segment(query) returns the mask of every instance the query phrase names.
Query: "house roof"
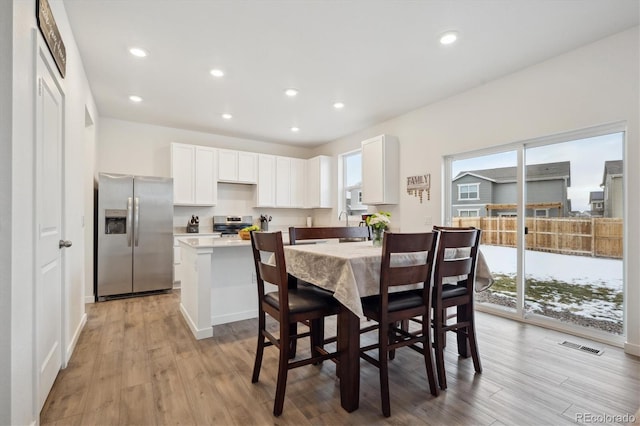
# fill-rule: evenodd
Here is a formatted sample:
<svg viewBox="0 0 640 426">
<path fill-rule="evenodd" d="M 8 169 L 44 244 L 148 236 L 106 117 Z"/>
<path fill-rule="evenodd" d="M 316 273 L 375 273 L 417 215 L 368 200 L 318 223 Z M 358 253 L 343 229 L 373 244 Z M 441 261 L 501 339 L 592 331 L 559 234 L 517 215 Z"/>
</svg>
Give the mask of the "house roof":
<svg viewBox="0 0 640 426">
<path fill-rule="evenodd" d="M 598 201 L 603 201 L 604 199 L 604 191 L 591 191 L 589 195 L 589 203 L 595 202 Z"/>
<path fill-rule="evenodd" d="M 546 180 L 564 178 L 568 179 L 567 185 L 570 186 L 570 161 L 538 164 L 526 166 L 527 181 Z M 503 183 L 516 182 L 517 167 L 503 167 L 497 168 L 468 171 L 462 171 L 453 179 L 454 181 L 466 175 L 471 175 L 489 180 L 498 183 Z"/>
<path fill-rule="evenodd" d="M 623 160 L 610 160 L 606 162 L 605 160 L 603 177 L 602 184 L 603 187 L 606 181 L 607 175 L 615 176 L 616 175 L 621 176 L 623 173 Z"/>
</svg>

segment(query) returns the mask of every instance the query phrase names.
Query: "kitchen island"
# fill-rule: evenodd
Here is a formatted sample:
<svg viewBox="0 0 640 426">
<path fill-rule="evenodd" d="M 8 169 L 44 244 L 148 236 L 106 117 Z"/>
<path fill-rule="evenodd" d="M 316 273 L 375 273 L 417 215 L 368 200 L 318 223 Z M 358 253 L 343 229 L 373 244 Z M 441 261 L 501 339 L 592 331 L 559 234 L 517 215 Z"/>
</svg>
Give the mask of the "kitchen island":
<svg viewBox="0 0 640 426">
<path fill-rule="evenodd" d="M 236 236 L 223 238 L 191 237 L 178 238 L 182 253 L 183 275 L 181 286 L 181 297 L 180 310 L 196 339 L 203 339 L 213 336 L 213 325 L 222 324 L 257 317 L 257 293 L 255 269 L 250 241 L 240 239 Z M 275 286 L 268 285 L 268 291 L 276 290 Z"/>
</svg>

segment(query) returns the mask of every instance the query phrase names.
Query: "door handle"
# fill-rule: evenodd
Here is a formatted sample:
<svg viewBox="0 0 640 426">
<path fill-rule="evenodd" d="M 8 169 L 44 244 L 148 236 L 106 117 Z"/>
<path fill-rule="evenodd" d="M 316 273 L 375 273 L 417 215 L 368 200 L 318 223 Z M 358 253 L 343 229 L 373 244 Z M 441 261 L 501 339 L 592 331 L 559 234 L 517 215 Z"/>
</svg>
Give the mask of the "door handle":
<svg viewBox="0 0 640 426">
<path fill-rule="evenodd" d="M 71 247 L 72 246 L 72 242 L 69 240 L 59 240 L 59 249 Z"/>
<path fill-rule="evenodd" d="M 127 243 L 128 247 L 132 247 L 132 228 L 133 224 L 132 201 L 132 197 L 128 197 L 127 202 L 127 214 L 126 225 Z"/>
<path fill-rule="evenodd" d="M 134 246 L 138 247 L 139 237 L 139 198 L 135 196 L 134 203 Z"/>
</svg>

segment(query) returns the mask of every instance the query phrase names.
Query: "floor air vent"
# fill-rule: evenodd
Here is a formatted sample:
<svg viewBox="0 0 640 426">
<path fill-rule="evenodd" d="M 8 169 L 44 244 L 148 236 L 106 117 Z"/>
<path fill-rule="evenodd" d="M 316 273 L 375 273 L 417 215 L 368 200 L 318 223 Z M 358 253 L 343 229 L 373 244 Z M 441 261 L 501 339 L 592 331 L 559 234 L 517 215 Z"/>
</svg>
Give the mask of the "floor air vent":
<svg viewBox="0 0 640 426">
<path fill-rule="evenodd" d="M 596 355 L 602 355 L 604 352 L 604 350 L 590 347 L 567 341 L 563 341 L 560 345 L 575 349 Z"/>
</svg>

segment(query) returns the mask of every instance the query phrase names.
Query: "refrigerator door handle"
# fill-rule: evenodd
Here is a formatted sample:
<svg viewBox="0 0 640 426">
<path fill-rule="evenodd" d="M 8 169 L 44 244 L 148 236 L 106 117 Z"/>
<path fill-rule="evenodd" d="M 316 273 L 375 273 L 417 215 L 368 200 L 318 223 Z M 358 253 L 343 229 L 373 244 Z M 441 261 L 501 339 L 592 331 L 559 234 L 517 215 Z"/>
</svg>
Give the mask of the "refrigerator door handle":
<svg viewBox="0 0 640 426">
<path fill-rule="evenodd" d="M 132 218 L 133 220 L 132 213 L 132 197 L 128 197 L 127 202 L 127 216 L 126 220 L 127 226 L 126 224 L 127 243 L 128 247 L 131 247 L 132 243 Z"/>
<path fill-rule="evenodd" d="M 138 246 L 139 238 L 139 198 L 135 196 L 134 207 L 134 243 L 136 247 Z"/>
</svg>

